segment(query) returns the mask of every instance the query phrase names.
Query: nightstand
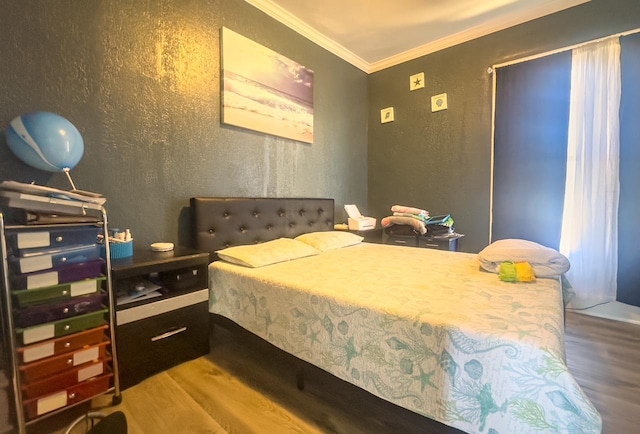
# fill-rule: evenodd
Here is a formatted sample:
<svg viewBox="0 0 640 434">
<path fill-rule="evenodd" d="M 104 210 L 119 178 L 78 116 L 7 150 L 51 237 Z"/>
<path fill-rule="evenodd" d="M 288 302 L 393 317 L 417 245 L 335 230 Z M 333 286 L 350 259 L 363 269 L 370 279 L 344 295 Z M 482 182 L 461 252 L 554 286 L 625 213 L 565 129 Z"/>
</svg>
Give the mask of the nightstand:
<svg viewBox="0 0 640 434">
<path fill-rule="evenodd" d="M 209 324 L 207 268 L 209 261 L 209 254 L 177 246 L 172 252 L 154 252 L 150 250 L 135 250 L 133 257 L 111 260 L 112 284 L 116 298 L 116 325 L 117 349 L 120 360 L 120 384 L 123 389 L 133 386 L 148 377 L 181 363 L 209 353 Z M 154 291 L 145 296 L 131 299 L 138 292 Z"/>
<path fill-rule="evenodd" d="M 408 233 L 405 230 L 395 233 L 391 229 L 390 233 L 384 232 L 383 242 L 386 244 L 399 245 L 414 247 L 418 247 L 452 251 L 459 251 L 459 239 L 463 237 L 463 234 L 456 233 L 440 235 L 424 235 L 422 236 L 417 233 Z"/>
<path fill-rule="evenodd" d="M 345 231 L 364 237 L 363 241 L 371 243 L 382 243 L 382 228 L 375 228 L 377 229 L 363 230 L 351 230 L 349 229 Z"/>
<path fill-rule="evenodd" d="M 455 251 L 459 251 L 459 239 L 463 237 L 463 234 L 454 233 L 452 234 L 444 235 L 428 236 L 424 236 L 418 237 L 418 247 L 432 248 L 442 250 Z"/>
<path fill-rule="evenodd" d="M 350 232 L 353 234 L 360 235 L 365 243 L 375 243 L 382 244 L 382 228 L 370 229 L 363 231 L 359 231 L 348 228 L 345 223 L 344 228 L 335 228 L 336 231 Z"/>
</svg>

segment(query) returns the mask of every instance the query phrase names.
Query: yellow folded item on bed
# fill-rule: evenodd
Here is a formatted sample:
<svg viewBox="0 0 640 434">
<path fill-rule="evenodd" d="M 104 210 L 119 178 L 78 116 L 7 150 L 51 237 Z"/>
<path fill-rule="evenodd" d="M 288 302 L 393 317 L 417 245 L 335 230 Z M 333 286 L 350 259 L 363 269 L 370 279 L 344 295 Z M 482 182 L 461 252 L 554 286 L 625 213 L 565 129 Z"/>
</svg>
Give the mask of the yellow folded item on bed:
<svg viewBox="0 0 640 434">
<path fill-rule="evenodd" d="M 500 280 L 508 282 L 534 282 L 536 278 L 531 264 L 527 262 L 518 262 L 506 261 L 501 263 L 499 275 Z"/>
</svg>

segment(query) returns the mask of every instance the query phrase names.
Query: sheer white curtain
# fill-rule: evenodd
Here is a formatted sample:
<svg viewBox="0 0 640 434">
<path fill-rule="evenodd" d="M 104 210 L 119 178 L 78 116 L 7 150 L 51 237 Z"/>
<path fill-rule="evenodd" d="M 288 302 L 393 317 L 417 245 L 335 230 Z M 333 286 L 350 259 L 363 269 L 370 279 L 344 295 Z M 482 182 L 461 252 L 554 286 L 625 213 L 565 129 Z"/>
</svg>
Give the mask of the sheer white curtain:
<svg viewBox="0 0 640 434">
<path fill-rule="evenodd" d="M 569 258 L 572 266 L 567 276 L 576 294 L 569 307 L 580 309 L 604 302 L 615 300 L 617 280 L 619 175 L 619 110 L 621 94 L 620 49 L 618 37 L 574 49 L 572 55 L 571 90 L 566 183 L 560 247 L 560 251 Z"/>
</svg>

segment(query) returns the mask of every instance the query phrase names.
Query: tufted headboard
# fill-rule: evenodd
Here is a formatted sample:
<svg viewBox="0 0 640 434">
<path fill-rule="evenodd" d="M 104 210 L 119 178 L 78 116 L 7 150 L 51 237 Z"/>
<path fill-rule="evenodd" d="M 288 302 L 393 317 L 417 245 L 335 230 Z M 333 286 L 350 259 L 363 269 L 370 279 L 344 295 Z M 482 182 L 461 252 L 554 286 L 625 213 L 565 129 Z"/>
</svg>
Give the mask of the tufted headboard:
<svg viewBox="0 0 640 434">
<path fill-rule="evenodd" d="M 213 252 L 231 246 L 257 243 L 284 237 L 293 238 L 303 233 L 332 230 L 334 226 L 334 200 L 326 198 L 234 198 L 212 197 L 192 197 L 190 201 L 194 247 L 198 250 L 210 253 L 212 259 L 218 258 Z"/>
</svg>

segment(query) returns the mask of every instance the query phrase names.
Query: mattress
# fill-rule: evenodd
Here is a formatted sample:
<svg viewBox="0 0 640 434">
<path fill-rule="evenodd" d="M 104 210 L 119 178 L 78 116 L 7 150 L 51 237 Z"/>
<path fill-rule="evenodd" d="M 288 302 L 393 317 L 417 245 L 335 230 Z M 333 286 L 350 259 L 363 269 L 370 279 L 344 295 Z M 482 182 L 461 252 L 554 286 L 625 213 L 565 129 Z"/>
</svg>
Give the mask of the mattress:
<svg viewBox="0 0 640 434">
<path fill-rule="evenodd" d="M 496 274 L 480 271 L 477 255 L 379 244 L 362 243 L 354 246 L 324 252 L 318 255 L 258 268 L 250 268 L 219 261 L 209 264 L 210 311 L 228 318 L 280 348 L 390 402 L 469 433 L 601 432 L 601 418 L 568 371 L 565 361 L 562 292 L 559 278 L 539 278 L 533 283 L 509 283 L 500 281 Z"/>
</svg>

